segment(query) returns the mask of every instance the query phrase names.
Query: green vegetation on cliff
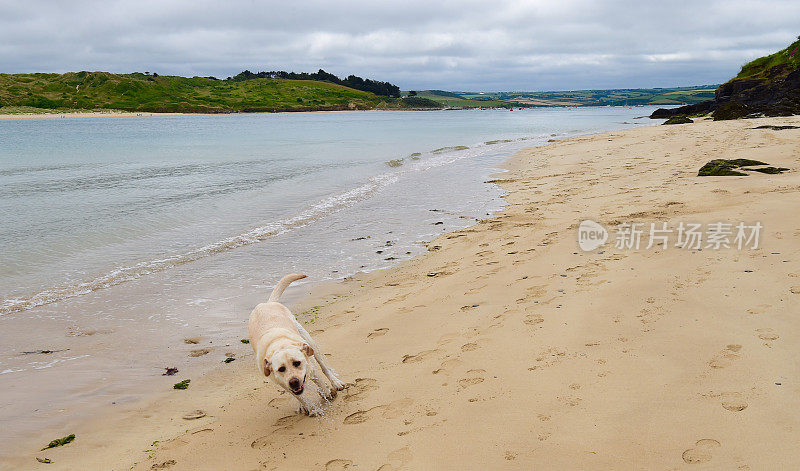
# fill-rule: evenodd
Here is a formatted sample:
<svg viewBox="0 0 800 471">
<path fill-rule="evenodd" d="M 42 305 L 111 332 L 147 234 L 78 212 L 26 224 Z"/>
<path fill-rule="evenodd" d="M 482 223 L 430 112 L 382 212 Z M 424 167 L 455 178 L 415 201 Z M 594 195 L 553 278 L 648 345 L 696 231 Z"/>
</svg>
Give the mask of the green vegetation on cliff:
<svg viewBox="0 0 800 471">
<path fill-rule="evenodd" d="M 237 112 L 334 110 L 416 107 L 401 100 L 351 88 L 330 82 L 273 78 L 255 78 L 244 80 L 219 80 L 212 77 L 188 77 L 152 75 L 140 73 L 118 74 L 103 72 L 76 72 L 61 74 L 0 74 L 0 107 L 29 107 L 40 109 L 107 109 L 148 112 L 197 112 L 214 113 Z"/>
<path fill-rule="evenodd" d="M 751 78 L 764 74 L 774 67 L 781 66 L 785 66 L 792 70 L 800 68 L 800 36 L 798 40 L 789 45 L 787 48 L 770 55 L 758 58 L 744 65 L 741 70 L 734 79 Z"/>
</svg>

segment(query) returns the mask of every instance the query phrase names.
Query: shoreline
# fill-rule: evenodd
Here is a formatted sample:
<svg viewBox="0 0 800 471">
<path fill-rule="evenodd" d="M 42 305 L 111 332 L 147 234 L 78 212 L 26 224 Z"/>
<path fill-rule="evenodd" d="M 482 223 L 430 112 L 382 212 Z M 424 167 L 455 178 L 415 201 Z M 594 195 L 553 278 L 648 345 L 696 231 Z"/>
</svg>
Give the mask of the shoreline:
<svg viewBox="0 0 800 471">
<path fill-rule="evenodd" d="M 447 469 L 515 467 L 556 464 L 566 467 L 679 467 L 695 457 L 722 466 L 777 466 L 799 458 L 785 437 L 800 425 L 796 412 L 797 400 L 797 368 L 782 368 L 798 351 L 779 335 L 798 326 L 791 317 L 792 275 L 788 261 L 797 256 L 797 225 L 784 215 L 800 191 L 797 154 L 790 151 L 799 131 L 744 130 L 763 123 L 800 124 L 797 117 L 724 122 L 703 121 L 687 126 L 651 126 L 566 139 L 515 153 L 496 177 L 508 192 L 505 209 L 473 226 L 437 237 L 429 243 L 429 252 L 390 268 L 315 287 L 307 298 L 289 306 L 296 314 L 319 305 L 319 320 L 309 329 L 346 381 L 353 382 L 321 420 L 294 415 L 291 402 L 256 374 L 249 356 L 194 380 L 187 391 L 168 391 L 82 426 L 75 443 L 40 454 L 28 449 L 8 464 L 31 468 L 35 456 L 52 458 L 52 469 L 84 468 L 149 469 L 154 465 L 186 470 L 204 466 L 233 469 L 310 467 L 341 470 L 356 464 L 372 469 L 427 469 L 446 461 Z M 605 250 L 582 253 L 574 240 L 578 221 L 589 218 L 607 225 L 626 218 L 650 222 L 761 217 L 770 235 L 756 252 L 620 251 L 606 245 Z M 696 171 L 706 160 L 747 156 L 795 170 L 787 174 L 697 179 Z M 207 415 L 194 421 L 181 418 L 196 408 Z M 759 439 L 736 443 L 745 430 Z M 726 295 L 709 301 L 707 290 Z M 476 420 L 491 434 L 473 428 Z"/>
<path fill-rule="evenodd" d="M 105 112 L 103 111 L 88 111 L 86 112 L 76 112 L 54 113 L 47 112 L 41 113 L 0 114 L 0 120 L 19 120 L 42 119 L 63 119 L 86 118 L 95 118 L 102 117 L 106 118 L 123 117 L 142 117 L 165 116 L 182 116 L 189 115 L 189 113 L 166 113 L 134 112 L 112 111 Z"/>
<path fill-rule="evenodd" d="M 294 110 L 242 112 L 208 113 L 159 112 L 98 111 L 53 113 L 48 112 L 40 113 L 22 113 L 18 114 L 8 113 L 0 113 L 0 120 L 53 119 L 94 118 L 102 117 L 106 118 L 129 117 L 187 116 L 254 115 L 264 115 L 308 113 L 349 113 L 395 111 L 452 111 L 453 109 L 444 108 L 440 109 L 414 108 L 398 109 L 392 108 L 377 108 L 375 109 L 311 110 Z"/>
<path fill-rule="evenodd" d="M 390 108 L 323 110 L 290 110 L 268 111 L 237 112 L 203 113 L 166 112 L 143 112 L 114 110 L 110 111 L 94 111 L 54 113 L 49 111 L 41 113 L 0 113 L 0 120 L 53 119 L 91 118 L 106 117 L 110 118 L 123 117 L 148 117 L 171 116 L 187 116 L 254 115 L 265 115 L 311 113 L 351 113 L 427 111 L 466 111 L 499 110 L 504 108 L 473 108 L 446 107 L 442 108 Z M 555 108 L 566 108 L 562 106 L 532 106 L 525 109 L 533 110 Z M 626 108 L 630 107 L 618 105 L 612 107 Z M 593 106 L 583 106 L 587 108 L 593 108 Z"/>
</svg>

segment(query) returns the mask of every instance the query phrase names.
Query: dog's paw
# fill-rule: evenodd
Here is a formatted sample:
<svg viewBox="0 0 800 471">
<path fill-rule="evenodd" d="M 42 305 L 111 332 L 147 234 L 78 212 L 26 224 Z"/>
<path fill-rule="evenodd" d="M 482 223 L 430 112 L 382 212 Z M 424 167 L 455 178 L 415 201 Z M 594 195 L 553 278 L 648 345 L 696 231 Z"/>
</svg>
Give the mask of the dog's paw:
<svg viewBox="0 0 800 471">
<path fill-rule="evenodd" d="M 312 417 L 315 417 L 324 415 L 324 411 L 320 408 L 316 406 L 307 407 L 303 405 L 299 407 L 298 413 Z"/>
<path fill-rule="evenodd" d="M 347 386 L 346 384 L 342 382 L 339 378 L 334 378 L 331 382 L 333 387 L 336 391 L 340 391 L 344 390 Z"/>
<path fill-rule="evenodd" d="M 333 400 L 337 395 L 337 391 L 334 389 L 321 389 L 319 392 L 320 396 L 328 400 Z"/>
</svg>

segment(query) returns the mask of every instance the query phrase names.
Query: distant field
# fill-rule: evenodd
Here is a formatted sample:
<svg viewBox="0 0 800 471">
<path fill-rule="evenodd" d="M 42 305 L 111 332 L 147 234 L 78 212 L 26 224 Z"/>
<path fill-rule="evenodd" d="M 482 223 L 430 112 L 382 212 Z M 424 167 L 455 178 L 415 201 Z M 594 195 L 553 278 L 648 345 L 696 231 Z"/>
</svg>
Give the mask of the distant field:
<svg viewBox="0 0 800 471">
<path fill-rule="evenodd" d="M 508 107 L 512 105 L 508 101 L 495 99 L 480 99 L 468 98 L 461 96 L 451 96 L 457 94 L 450 92 L 446 92 L 430 90 L 426 90 L 417 92 L 417 96 L 435 101 L 449 107 L 473 108 L 486 107 Z"/>
<path fill-rule="evenodd" d="M 145 75 L 141 73 L 125 74 L 114 74 L 103 72 L 78 72 L 62 74 L 0 74 L 0 107 L 27 107 L 37 109 L 74 110 L 108 109 L 149 112 L 212 112 L 306 110 L 372 109 L 381 108 L 409 108 L 404 101 L 350 88 L 332 83 L 317 81 L 261 78 L 243 81 L 218 80 L 212 78 Z"/>
<path fill-rule="evenodd" d="M 608 105 L 625 106 L 649 104 L 666 105 L 676 104 L 696 103 L 714 98 L 715 84 L 705 86 L 646 89 L 579 90 L 575 91 L 533 92 L 497 92 L 477 93 L 471 92 L 457 93 L 463 99 L 492 99 L 522 103 L 532 106 L 604 106 Z"/>
</svg>

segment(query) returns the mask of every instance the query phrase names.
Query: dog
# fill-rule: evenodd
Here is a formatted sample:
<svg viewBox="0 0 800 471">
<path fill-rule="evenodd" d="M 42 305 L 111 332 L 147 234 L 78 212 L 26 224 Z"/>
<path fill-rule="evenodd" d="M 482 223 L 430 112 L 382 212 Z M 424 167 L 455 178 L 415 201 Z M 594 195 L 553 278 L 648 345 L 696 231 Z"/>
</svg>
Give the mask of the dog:
<svg viewBox="0 0 800 471">
<path fill-rule="evenodd" d="M 283 292 L 292 282 L 305 278 L 303 274 L 290 274 L 283 277 L 273 290 L 267 302 L 258 304 L 251 313 L 248 325 L 250 343 L 254 350 L 257 367 L 260 373 L 270 378 L 281 387 L 292 394 L 300 402 L 300 412 L 310 415 L 317 415 L 322 413 L 315 398 L 311 398 L 305 387 L 307 379 L 311 379 L 319 389 L 319 394 L 328 399 L 335 397 L 337 391 L 343 390 L 345 386 L 336 373 L 328 364 L 324 356 L 309 334 L 296 319 L 292 312 L 278 301 Z M 331 389 L 317 375 L 311 359 L 313 356 L 331 385 Z"/>
</svg>

